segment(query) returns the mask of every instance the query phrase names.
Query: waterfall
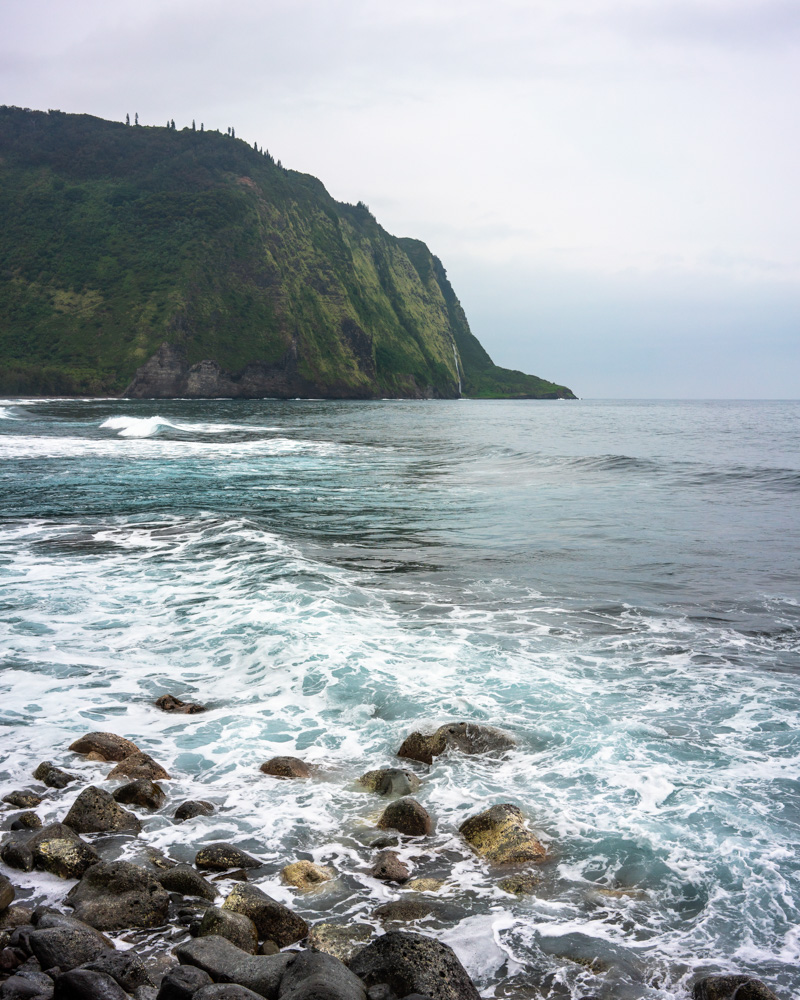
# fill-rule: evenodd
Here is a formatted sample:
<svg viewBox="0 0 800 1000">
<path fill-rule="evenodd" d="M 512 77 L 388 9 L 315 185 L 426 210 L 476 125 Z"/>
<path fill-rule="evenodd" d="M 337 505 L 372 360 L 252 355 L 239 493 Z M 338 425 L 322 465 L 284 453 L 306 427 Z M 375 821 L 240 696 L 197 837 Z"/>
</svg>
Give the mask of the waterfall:
<svg viewBox="0 0 800 1000">
<path fill-rule="evenodd" d="M 458 393 L 460 398 L 462 394 L 462 384 L 459 364 L 459 360 L 456 345 L 454 340 L 453 342 L 453 350 L 456 373 L 458 381 Z"/>
</svg>

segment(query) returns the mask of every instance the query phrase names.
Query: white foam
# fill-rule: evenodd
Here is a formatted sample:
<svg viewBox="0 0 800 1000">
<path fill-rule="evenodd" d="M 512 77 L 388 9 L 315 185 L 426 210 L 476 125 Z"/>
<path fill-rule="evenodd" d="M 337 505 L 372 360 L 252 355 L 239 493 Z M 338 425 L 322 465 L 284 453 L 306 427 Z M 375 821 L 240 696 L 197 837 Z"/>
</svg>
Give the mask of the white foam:
<svg viewBox="0 0 800 1000">
<path fill-rule="evenodd" d="M 280 428 L 242 424 L 195 422 L 175 422 L 159 416 L 145 417 L 123 417 L 108 417 L 99 427 L 118 431 L 120 437 L 131 438 L 146 438 L 151 437 L 163 429 L 171 429 L 187 433 L 206 434 L 218 434 L 234 432 L 257 433 L 277 430 Z"/>
<path fill-rule="evenodd" d="M 15 416 L 10 408 L 6 406 L 0 406 L 0 419 L 11 420 L 15 420 L 20 419 Z"/>
</svg>

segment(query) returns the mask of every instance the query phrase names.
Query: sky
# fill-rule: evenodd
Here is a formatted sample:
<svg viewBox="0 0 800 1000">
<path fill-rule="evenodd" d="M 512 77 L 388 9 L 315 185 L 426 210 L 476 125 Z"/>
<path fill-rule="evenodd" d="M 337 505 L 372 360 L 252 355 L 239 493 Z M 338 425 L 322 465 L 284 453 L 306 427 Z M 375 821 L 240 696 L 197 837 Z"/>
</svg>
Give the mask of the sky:
<svg viewBox="0 0 800 1000">
<path fill-rule="evenodd" d="M 266 147 L 285 166 L 317 175 L 339 201 L 365 201 L 388 232 L 423 239 L 442 260 L 476 334 L 497 363 L 566 384 L 585 398 L 798 398 L 800 387 L 800 1 L 789 0 L 499 0 L 265 0 L 4 0 L 0 6 L 0 104 L 92 114 L 119 121 L 138 112 L 142 124 L 204 124 Z"/>
</svg>

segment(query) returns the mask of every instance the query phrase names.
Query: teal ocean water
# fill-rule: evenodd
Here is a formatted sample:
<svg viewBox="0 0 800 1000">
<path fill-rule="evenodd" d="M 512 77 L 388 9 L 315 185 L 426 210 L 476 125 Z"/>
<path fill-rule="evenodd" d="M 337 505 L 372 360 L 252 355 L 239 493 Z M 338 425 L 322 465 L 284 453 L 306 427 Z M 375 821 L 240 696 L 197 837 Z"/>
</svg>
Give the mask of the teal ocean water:
<svg viewBox="0 0 800 1000">
<path fill-rule="evenodd" d="M 65 748 L 81 732 L 106 729 L 132 738 L 172 771 L 167 807 L 144 818 L 143 841 L 190 861 L 201 842 L 232 841 L 268 862 L 260 885 L 310 919 L 381 925 L 372 913 L 383 901 L 415 895 L 440 905 L 415 927 L 452 944 L 485 997 L 681 998 L 700 972 L 731 971 L 756 974 L 787 1000 L 800 991 L 800 402 L 420 402 L 0 400 L 1 794 L 30 784 L 34 765 L 47 758 L 90 781 L 103 777 L 104 766 L 75 758 Z M 354 779 L 368 769 L 389 765 L 405 735 L 453 720 L 479 720 L 513 732 L 519 746 L 502 760 L 454 755 L 418 769 L 425 782 L 418 796 L 437 821 L 433 837 L 399 848 L 419 877 L 446 880 L 436 895 L 384 885 L 368 876 L 383 800 L 356 790 Z M 517 803 L 551 852 L 534 895 L 518 898 L 499 889 L 500 876 L 471 855 L 457 832 L 461 821 L 490 804 Z M 340 874 L 331 886 L 303 897 L 280 883 L 280 868 L 298 857 L 329 864 Z M 311 782 L 277 782 L 258 772 L 261 761 L 289 752 L 320 768 Z M 67 887 L 53 876 L 12 872 L 14 882 L 37 899 L 61 900 Z M 174 718 L 152 708 L 153 699 L 167 692 L 209 704 L 204 715 Z M 212 800 L 216 815 L 173 825 L 174 805 L 188 797 Z M 61 819 L 78 787 L 44 801 L 43 819 Z"/>
</svg>

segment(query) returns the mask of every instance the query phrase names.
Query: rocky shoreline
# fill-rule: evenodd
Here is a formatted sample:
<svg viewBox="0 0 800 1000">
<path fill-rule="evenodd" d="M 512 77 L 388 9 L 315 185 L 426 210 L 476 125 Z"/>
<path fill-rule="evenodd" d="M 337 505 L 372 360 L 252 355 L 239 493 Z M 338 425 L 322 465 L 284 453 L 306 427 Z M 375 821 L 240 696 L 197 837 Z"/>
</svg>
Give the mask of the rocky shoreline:
<svg viewBox="0 0 800 1000">
<path fill-rule="evenodd" d="M 101 784 L 87 784 L 59 821 L 44 825 L 35 808 L 79 779 L 52 761 L 40 762 L 31 776 L 44 787 L 17 789 L 3 797 L 5 835 L 0 850 L 6 874 L 0 874 L 0 999 L 20 1000 L 248 1000 L 477 1000 L 479 993 L 451 947 L 433 937 L 398 929 L 439 908 L 426 897 L 442 885 L 434 879 L 416 878 L 395 847 L 431 836 L 436 821 L 415 797 L 425 775 L 410 767 L 387 767 L 366 772 L 357 780 L 360 790 L 389 800 L 377 822 L 369 876 L 381 882 L 418 889 L 417 897 L 387 902 L 374 911 L 386 931 L 378 935 L 365 923 L 310 922 L 254 885 L 263 862 L 231 843 L 202 844 L 192 864 L 182 863 L 149 846 L 135 862 L 116 858 L 121 838 L 133 841 L 143 830 L 142 818 L 131 807 L 151 813 L 168 805 L 170 773 L 127 737 L 95 731 L 71 743 L 69 751 L 91 761 L 113 765 L 103 779 L 116 783 L 111 792 Z M 523 895 L 536 890 L 536 867 L 548 858 L 548 850 L 528 828 L 522 811 L 512 803 L 502 803 L 470 816 L 458 829 L 464 848 L 486 861 L 502 891 Z M 494 727 L 462 722 L 444 725 L 431 734 L 411 733 L 399 748 L 398 757 L 424 767 L 446 753 L 502 755 L 514 747 L 514 738 Z M 694 1000 L 779 1000 L 767 986 L 750 976 L 699 976 L 693 988 Z M 73 883 L 58 908 L 18 902 L 13 872 L 41 871 Z M 312 892 L 338 876 L 332 868 L 301 859 L 286 863 L 280 878 L 299 893 Z M 316 768 L 295 757 L 283 756 L 264 761 L 259 771 L 276 781 L 314 781 Z M 177 803 L 172 819 L 177 824 L 214 815 L 213 804 L 199 799 Z M 167 694 L 155 703 L 162 711 L 195 715 L 204 708 Z M 534 984 L 527 997 L 539 996 Z"/>
</svg>

